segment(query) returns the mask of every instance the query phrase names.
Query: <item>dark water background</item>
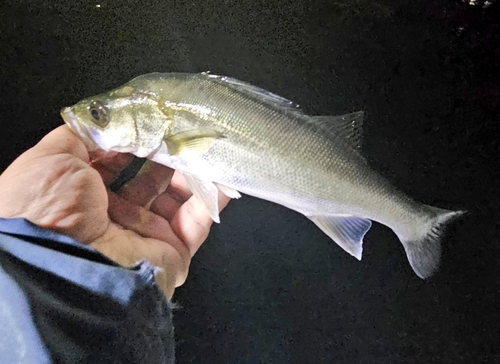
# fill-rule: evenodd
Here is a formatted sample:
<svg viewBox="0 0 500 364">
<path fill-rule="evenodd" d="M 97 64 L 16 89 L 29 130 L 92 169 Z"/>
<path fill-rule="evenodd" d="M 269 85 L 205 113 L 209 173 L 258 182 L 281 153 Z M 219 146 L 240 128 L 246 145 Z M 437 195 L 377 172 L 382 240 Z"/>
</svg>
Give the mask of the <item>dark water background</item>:
<svg viewBox="0 0 500 364">
<path fill-rule="evenodd" d="M 341 114 L 362 109 L 366 112 L 364 152 L 370 163 L 403 190 L 422 202 L 447 208 L 468 209 L 469 215 L 449 228 L 440 272 L 428 282 L 414 276 L 396 237 L 389 229 L 376 223 L 365 239 L 364 261 L 360 263 L 341 250 L 307 219 L 283 207 L 246 196 L 230 205 L 193 261 L 190 277 L 174 298 L 181 307 L 175 312 L 178 363 L 500 363 L 499 205 L 500 31 L 499 2 L 387 0 L 289 1 L 173 1 L 167 0 L 21 1 L 4 0 L 0 6 L 0 169 L 4 168 L 19 154 L 60 123 L 59 108 L 121 84 L 138 75 L 154 71 L 210 72 L 240 78 L 296 101 L 310 114 Z"/>
</svg>

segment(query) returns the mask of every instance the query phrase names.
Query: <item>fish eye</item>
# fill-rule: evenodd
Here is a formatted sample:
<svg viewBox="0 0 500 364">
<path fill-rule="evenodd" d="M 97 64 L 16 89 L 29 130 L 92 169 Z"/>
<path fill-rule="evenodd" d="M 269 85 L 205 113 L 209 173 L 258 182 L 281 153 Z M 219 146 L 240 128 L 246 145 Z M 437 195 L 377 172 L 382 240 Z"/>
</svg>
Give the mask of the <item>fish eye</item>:
<svg viewBox="0 0 500 364">
<path fill-rule="evenodd" d="M 106 109 L 103 104 L 98 101 L 93 101 L 89 106 L 88 108 L 91 116 L 93 120 L 96 124 L 100 126 L 104 126 L 107 125 L 108 121 L 106 110 Z"/>
<path fill-rule="evenodd" d="M 99 112 L 95 109 L 91 109 L 90 112 L 91 112 L 91 116 L 97 121 L 99 121 L 100 117 Z"/>
</svg>

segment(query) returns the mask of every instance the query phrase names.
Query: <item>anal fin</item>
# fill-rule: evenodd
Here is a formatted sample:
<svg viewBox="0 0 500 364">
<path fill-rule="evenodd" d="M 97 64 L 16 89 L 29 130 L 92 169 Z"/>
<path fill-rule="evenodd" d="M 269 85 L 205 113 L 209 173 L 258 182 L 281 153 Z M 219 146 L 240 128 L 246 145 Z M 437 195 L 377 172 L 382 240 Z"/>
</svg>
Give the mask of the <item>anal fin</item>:
<svg viewBox="0 0 500 364">
<path fill-rule="evenodd" d="M 371 220 L 354 216 L 344 215 L 327 215 L 325 216 L 308 216 L 309 219 L 315 223 L 318 227 L 341 247 L 350 254 L 360 260 L 362 257 L 362 250 L 363 238 L 371 226 Z"/>
</svg>

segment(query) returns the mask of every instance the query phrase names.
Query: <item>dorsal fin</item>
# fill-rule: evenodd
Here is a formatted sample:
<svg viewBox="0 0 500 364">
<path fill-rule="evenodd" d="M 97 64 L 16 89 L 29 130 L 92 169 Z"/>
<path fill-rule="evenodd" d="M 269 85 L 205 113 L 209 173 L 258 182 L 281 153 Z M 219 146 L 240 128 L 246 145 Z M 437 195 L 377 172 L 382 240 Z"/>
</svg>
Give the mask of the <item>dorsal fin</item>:
<svg viewBox="0 0 500 364">
<path fill-rule="evenodd" d="M 309 119 L 320 128 L 336 137 L 340 137 L 347 141 L 356 151 L 361 152 L 362 144 L 362 128 L 364 112 L 362 111 L 352 113 L 338 116 L 314 116 Z"/>
<path fill-rule="evenodd" d="M 221 76 L 203 72 L 202 74 L 216 82 L 222 83 L 244 94 L 264 102 L 280 108 L 289 113 L 298 114 L 302 116 L 306 115 L 301 110 L 299 105 L 283 97 L 258 87 L 237 79 L 225 76 Z"/>
</svg>

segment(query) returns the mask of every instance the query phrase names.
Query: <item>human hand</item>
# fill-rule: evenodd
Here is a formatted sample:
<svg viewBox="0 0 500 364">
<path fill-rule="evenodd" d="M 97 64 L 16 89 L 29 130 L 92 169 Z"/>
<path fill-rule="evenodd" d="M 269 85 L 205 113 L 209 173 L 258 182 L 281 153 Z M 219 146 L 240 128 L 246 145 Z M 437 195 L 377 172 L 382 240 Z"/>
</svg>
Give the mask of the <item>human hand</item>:
<svg viewBox="0 0 500 364">
<path fill-rule="evenodd" d="M 192 195 L 180 174 L 169 168 L 147 161 L 134 179 L 114 193 L 108 187 L 132 160 L 132 155 L 99 151 L 89 152 L 79 138 L 64 125 L 49 133 L 35 146 L 21 155 L 0 176 L 0 217 L 24 217 L 36 225 L 62 233 L 93 247 L 122 266 L 132 266 L 138 261 L 146 259 L 154 266 L 161 268 L 155 276 L 156 282 L 170 300 L 175 288 L 183 284 L 186 278 L 191 258 L 207 237 L 212 221 L 201 202 Z M 227 205 L 229 198 L 219 192 L 219 210 Z"/>
</svg>

